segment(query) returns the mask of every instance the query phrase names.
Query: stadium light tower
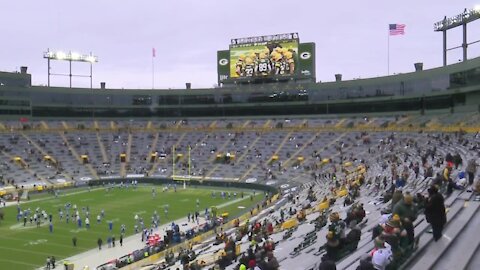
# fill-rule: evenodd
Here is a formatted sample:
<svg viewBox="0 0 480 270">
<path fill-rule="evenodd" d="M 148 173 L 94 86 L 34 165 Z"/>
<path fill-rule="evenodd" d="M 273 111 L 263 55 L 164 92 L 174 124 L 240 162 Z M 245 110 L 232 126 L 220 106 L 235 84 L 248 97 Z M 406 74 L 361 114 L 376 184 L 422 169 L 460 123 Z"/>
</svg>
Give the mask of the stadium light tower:
<svg viewBox="0 0 480 270">
<path fill-rule="evenodd" d="M 69 52 L 68 54 L 62 51 L 58 51 L 54 52 L 48 50 L 44 54 L 44 58 L 47 59 L 48 67 L 48 86 L 50 87 L 50 75 L 65 76 L 69 76 L 69 84 L 72 89 L 72 77 L 90 77 L 90 88 L 94 87 L 93 86 L 93 63 L 98 62 L 98 58 L 91 53 L 87 55 L 85 55 L 75 52 Z M 69 61 L 69 74 L 56 74 L 50 72 L 51 68 L 51 60 L 65 61 Z M 72 62 L 82 62 L 90 64 L 90 75 L 78 75 L 72 74 Z"/>
<path fill-rule="evenodd" d="M 480 40 L 475 41 L 470 43 L 467 42 L 467 24 L 480 18 L 480 5 L 476 5 L 473 9 L 465 9 L 464 12 L 455 16 L 448 18 L 445 15 L 444 19 L 434 24 L 434 31 L 439 32 L 443 32 L 443 65 L 446 66 L 447 64 L 447 51 L 459 48 L 463 48 L 463 61 L 467 61 L 467 50 L 468 46 L 475 43 L 480 42 Z M 447 48 L 447 30 L 452 29 L 457 27 L 462 25 L 463 29 L 463 40 L 462 45 L 451 48 Z"/>
</svg>

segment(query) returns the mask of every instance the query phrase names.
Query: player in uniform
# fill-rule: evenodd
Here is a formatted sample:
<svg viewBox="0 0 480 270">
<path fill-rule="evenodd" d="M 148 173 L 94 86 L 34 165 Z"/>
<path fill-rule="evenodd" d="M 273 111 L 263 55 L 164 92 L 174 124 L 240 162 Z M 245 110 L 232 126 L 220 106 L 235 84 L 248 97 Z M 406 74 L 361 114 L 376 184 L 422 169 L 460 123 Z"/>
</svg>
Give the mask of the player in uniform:
<svg viewBox="0 0 480 270">
<path fill-rule="evenodd" d="M 291 75 L 295 73 L 295 63 L 293 57 L 293 52 L 288 50 L 283 53 L 285 60 L 286 73 Z"/>
<path fill-rule="evenodd" d="M 259 59 L 257 63 L 257 69 L 256 67 L 257 75 L 258 76 L 266 76 L 270 74 L 272 69 L 271 66 L 270 60 L 268 58 L 266 53 L 265 52 L 261 52 L 259 55 Z"/>
<path fill-rule="evenodd" d="M 285 73 L 285 62 L 284 62 L 282 54 L 279 52 L 274 52 L 272 58 L 272 59 L 274 62 L 274 74 L 277 75 L 284 75 Z"/>
<path fill-rule="evenodd" d="M 246 57 L 245 59 L 245 63 L 243 71 L 244 71 L 243 73 L 245 77 L 250 77 L 254 76 L 255 72 L 255 66 L 254 59 L 253 59 L 250 57 Z"/>
<path fill-rule="evenodd" d="M 244 75 L 245 56 L 245 55 L 241 54 L 243 55 L 240 55 L 238 61 L 237 59 L 236 68 L 235 66 L 236 73 L 239 77 L 243 77 Z"/>
</svg>

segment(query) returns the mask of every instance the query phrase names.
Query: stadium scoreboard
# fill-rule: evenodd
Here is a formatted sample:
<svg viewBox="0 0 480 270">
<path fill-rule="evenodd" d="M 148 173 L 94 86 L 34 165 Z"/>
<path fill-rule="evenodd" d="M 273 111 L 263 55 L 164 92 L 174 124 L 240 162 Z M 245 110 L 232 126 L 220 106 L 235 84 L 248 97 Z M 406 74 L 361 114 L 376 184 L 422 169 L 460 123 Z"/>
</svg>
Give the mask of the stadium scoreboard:
<svg viewBox="0 0 480 270">
<path fill-rule="evenodd" d="M 288 33 L 286 34 L 281 34 L 231 39 L 231 43 L 228 50 L 218 51 L 217 54 L 218 85 L 225 84 L 250 83 L 257 83 L 287 81 L 302 81 L 315 82 L 315 43 L 300 43 L 298 33 Z"/>
</svg>

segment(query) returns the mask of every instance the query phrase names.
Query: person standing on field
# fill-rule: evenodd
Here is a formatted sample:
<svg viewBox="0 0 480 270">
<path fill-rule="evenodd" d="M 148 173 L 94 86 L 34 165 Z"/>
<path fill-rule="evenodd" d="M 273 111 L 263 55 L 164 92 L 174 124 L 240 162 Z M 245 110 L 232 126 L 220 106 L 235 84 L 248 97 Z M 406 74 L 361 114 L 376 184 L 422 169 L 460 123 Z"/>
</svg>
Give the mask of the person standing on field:
<svg viewBox="0 0 480 270">
<path fill-rule="evenodd" d="M 99 249 L 100 250 L 101 250 L 102 244 L 103 242 L 101 238 L 99 237 L 97 241 L 97 242 Z"/>
</svg>

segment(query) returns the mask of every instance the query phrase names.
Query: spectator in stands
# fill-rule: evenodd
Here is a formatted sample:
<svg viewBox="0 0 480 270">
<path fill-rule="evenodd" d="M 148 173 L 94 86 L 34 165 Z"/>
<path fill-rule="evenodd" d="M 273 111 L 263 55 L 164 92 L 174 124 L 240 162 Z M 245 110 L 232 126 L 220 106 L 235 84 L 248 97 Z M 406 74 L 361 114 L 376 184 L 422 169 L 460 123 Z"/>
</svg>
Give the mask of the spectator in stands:
<svg viewBox="0 0 480 270">
<path fill-rule="evenodd" d="M 453 157 L 453 162 L 455 165 L 455 169 L 458 169 L 459 165 L 460 165 L 464 162 L 463 161 L 459 153 L 456 153 Z"/>
<path fill-rule="evenodd" d="M 462 190 L 466 188 L 468 184 L 465 173 L 466 172 L 460 171 L 457 176 L 454 183 L 454 187 L 452 188 Z"/>
<path fill-rule="evenodd" d="M 392 250 L 389 244 L 384 242 L 382 241 L 384 240 L 378 239 L 380 240 L 375 240 L 379 242 L 378 246 L 376 250 L 372 252 L 372 263 L 374 267 L 374 269 L 379 270 L 385 270 L 388 264 L 389 265 L 392 261 L 393 257 Z"/>
<path fill-rule="evenodd" d="M 339 253 L 342 247 L 343 242 L 345 237 L 345 233 L 344 231 L 345 227 L 345 223 L 340 220 L 339 212 L 334 212 L 330 214 L 330 219 L 331 223 L 328 228 L 326 248 L 328 256 L 336 260 L 340 254 Z"/>
<path fill-rule="evenodd" d="M 439 193 L 437 188 L 434 186 L 432 186 L 428 189 L 429 197 L 426 204 L 425 210 L 425 214 L 427 222 L 431 224 L 432 227 L 434 240 L 437 241 L 441 238 L 444 225 L 446 224 L 446 216 L 445 209 L 444 200 L 443 196 Z"/>
<path fill-rule="evenodd" d="M 332 259 L 326 254 L 322 256 L 320 265 L 319 266 L 318 270 L 334 270 L 338 269 L 336 267 L 335 261 Z"/>
<path fill-rule="evenodd" d="M 472 185 L 474 182 L 474 178 L 478 165 L 475 160 L 476 159 L 472 159 L 470 160 L 469 161 L 466 170 L 466 171 L 468 175 L 468 181 L 469 185 Z"/>
<path fill-rule="evenodd" d="M 356 221 L 356 224 L 360 223 L 363 219 L 365 216 L 365 211 L 362 203 L 354 203 L 347 212 L 347 216 L 345 220 L 344 221 L 348 227 L 351 221 Z"/>
<path fill-rule="evenodd" d="M 349 250 L 352 251 L 356 250 L 358 246 L 358 242 L 360 241 L 361 237 L 361 231 L 360 227 L 356 225 L 357 223 L 356 221 L 352 221 L 350 224 L 351 229 L 349 233 L 347 234 L 345 239 L 345 243 Z"/>
<path fill-rule="evenodd" d="M 405 179 L 401 176 L 398 176 L 395 182 L 395 186 L 398 188 L 402 188 L 404 187 L 406 183 Z"/>
<path fill-rule="evenodd" d="M 449 153 L 447 153 L 445 159 L 446 162 L 450 164 L 453 164 L 453 156 Z"/>
<path fill-rule="evenodd" d="M 450 178 L 451 171 L 452 167 L 450 163 L 449 162 L 445 168 L 444 167 L 443 174 L 443 181 L 447 183 Z"/>
<path fill-rule="evenodd" d="M 417 205 L 417 209 L 420 210 L 425 208 L 425 204 L 427 199 L 422 193 L 418 192 L 415 197 L 414 199 L 414 203 Z"/>
<path fill-rule="evenodd" d="M 397 188 L 393 194 L 392 196 L 392 200 L 391 202 L 392 204 L 391 206 L 392 212 L 394 207 L 401 199 L 402 201 L 403 195 L 402 190 L 401 188 Z"/>
<path fill-rule="evenodd" d="M 424 175 L 424 179 L 428 178 L 429 177 L 433 177 L 433 167 L 429 165 L 427 165 L 425 171 Z"/>
<path fill-rule="evenodd" d="M 477 181 L 475 185 L 474 190 L 478 197 L 479 195 L 480 197 L 480 179 L 478 180 Z"/>
<path fill-rule="evenodd" d="M 279 268 L 279 264 L 276 258 L 273 254 L 271 251 L 267 253 L 268 262 L 267 263 L 267 269 L 272 270 L 278 270 Z"/>
<path fill-rule="evenodd" d="M 357 270 L 375 270 L 375 269 L 372 263 L 372 257 L 368 255 L 361 256 L 359 266 L 355 269 Z"/>
<path fill-rule="evenodd" d="M 395 206 L 393 210 L 393 214 L 399 216 L 402 224 L 407 234 L 408 241 L 408 245 L 412 245 L 414 241 L 414 230 L 413 221 L 415 221 L 417 217 L 417 211 L 416 207 L 413 202 L 413 197 L 408 193 L 404 195 L 403 200 L 399 201 Z"/>
<path fill-rule="evenodd" d="M 389 244 L 393 253 L 395 258 L 398 258 L 402 256 L 402 245 L 406 242 L 407 238 L 407 233 L 405 229 L 401 225 L 400 217 L 397 215 L 393 215 L 391 219 L 387 221 L 383 228 L 383 231 L 380 236 L 385 242 Z"/>
<path fill-rule="evenodd" d="M 443 185 L 443 180 L 444 182 L 443 175 L 442 177 L 441 173 L 437 173 L 435 178 L 432 181 L 432 185 L 434 185 L 440 187 Z"/>
</svg>

